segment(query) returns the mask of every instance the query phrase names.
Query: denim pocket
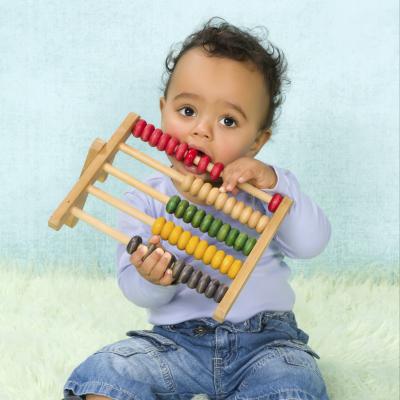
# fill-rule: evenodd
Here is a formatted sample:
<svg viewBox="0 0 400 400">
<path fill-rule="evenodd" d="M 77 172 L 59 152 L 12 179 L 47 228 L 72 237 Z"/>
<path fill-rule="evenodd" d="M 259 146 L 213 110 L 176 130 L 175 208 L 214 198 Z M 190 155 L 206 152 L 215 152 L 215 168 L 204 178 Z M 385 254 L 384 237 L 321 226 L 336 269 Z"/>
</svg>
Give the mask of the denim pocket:
<svg viewBox="0 0 400 400">
<path fill-rule="evenodd" d="M 169 350 L 176 350 L 177 346 L 175 342 L 151 331 L 140 330 L 138 331 L 130 331 L 126 333 L 130 338 L 106 346 L 97 351 L 95 354 L 102 353 L 112 353 L 124 357 L 129 357 L 135 354 L 141 354 L 153 352 L 161 352 Z"/>
<path fill-rule="evenodd" d="M 160 334 L 147 330 L 136 330 L 134 331 L 129 331 L 125 334 L 131 338 L 135 337 L 148 344 L 160 351 L 165 351 L 169 349 L 176 350 L 178 347 L 176 343 L 170 339 Z"/>
</svg>

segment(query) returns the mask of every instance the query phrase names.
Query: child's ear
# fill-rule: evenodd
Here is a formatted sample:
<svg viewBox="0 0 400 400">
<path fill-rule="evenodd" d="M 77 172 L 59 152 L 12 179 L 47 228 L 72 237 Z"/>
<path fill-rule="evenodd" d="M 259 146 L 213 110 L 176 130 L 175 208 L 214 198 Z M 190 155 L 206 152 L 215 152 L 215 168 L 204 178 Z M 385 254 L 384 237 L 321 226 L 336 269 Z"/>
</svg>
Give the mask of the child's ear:
<svg viewBox="0 0 400 400">
<path fill-rule="evenodd" d="M 246 155 L 246 156 L 253 157 L 259 152 L 264 145 L 270 138 L 272 134 L 272 132 L 270 128 L 266 129 L 265 129 L 258 132 L 255 140 L 248 151 Z"/>
<path fill-rule="evenodd" d="M 162 97 L 160 97 L 160 111 L 162 112 L 165 105 L 165 99 L 162 95 Z"/>
</svg>

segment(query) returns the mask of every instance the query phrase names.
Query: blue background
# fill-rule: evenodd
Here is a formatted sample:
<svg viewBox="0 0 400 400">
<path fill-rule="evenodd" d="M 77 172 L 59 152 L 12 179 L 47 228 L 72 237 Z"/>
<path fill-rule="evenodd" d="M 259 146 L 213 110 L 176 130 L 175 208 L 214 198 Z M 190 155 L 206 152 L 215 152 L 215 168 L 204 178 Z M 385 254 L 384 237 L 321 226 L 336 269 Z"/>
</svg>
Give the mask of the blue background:
<svg viewBox="0 0 400 400">
<path fill-rule="evenodd" d="M 0 7 L 0 144 L 1 148 L 0 245 L 2 264 L 37 268 L 82 266 L 111 272 L 115 266 L 115 241 L 81 222 L 73 229 L 66 227 L 57 232 L 47 227 L 47 220 L 79 176 L 89 146 L 97 136 L 106 141 L 131 110 L 159 127 L 159 107 L 165 58 L 172 45 L 180 42 L 212 16 L 219 16 L 240 27 L 267 26 L 270 40 L 284 51 L 289 64 L 288 76 L 291 80 L 273 138 L 258 157 L 266 162 L 290 169 L 297 177 L 304 192 L 311 196 L 327 214 L 332 224 L 332 238 L 326 250 L 313 260 L 286 260 L 295 270 L 321 265 L 327 268 L 394 267 L 399 261 L 399 78 L 398 1 L 233 1 L 95 1 L 2 1 Z M 117 211 L 91 198 L 85 209 L 111 225 L 115 225 Z M 153 171 L 121 154 L 115 161 L 115 165 L 136 176 L 145 176 Z M 127 188 L 123 185 L 109 178 L 102 187 L 118 196 Z M 147 145 L 136 142 L 139 148 L 151 155 L 157 154 Z M 257 28 L 254 32 L 262 35 L 264 31 Z"/>
</svg>

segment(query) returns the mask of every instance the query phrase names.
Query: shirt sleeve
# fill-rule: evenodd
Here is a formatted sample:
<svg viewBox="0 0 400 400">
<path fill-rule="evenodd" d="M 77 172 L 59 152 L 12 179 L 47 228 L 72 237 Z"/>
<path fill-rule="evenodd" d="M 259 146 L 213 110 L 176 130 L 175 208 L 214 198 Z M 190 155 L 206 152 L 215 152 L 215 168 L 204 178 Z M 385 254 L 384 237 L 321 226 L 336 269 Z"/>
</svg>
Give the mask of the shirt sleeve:
<svg viewBox="0 0 400 400">
<path fill-rule="evenodd" d="M 135 267 L 130 261 L 130 255 L 127 253 L 125 244 L 118 244 L 117 249 L 117 274 L 118 284 L 124 295 L 128 299 L 138 306 L 145 308 L 157 308 L 170 302 L 176 292 L 177 287 L 173 285 L 167 286 L 156 285 L 143 278 L 137 271 Z M 124 233 L 130 237 L 137 235 L 141 236 L 145 244 L 151 236 L 151 228 L 150 226 L 123 212 L 118 212 L 118 230 Z M 151 208 L 147 196 L 136 190 L 124 193 L 123 200 L 135 208 L 151 216 Z"/>
<path fill-rule="evenodd" d="M 262 189 L 262 190 L 271 194 L 276 193 L 290 197 L 293 201 L 291 208 L 279 228 L 274 240 L 280 248 L 283 254 L 291 258 L 304 259 L 312 258 L 320 254 L 325 248 L 330 240 L 331 232 L 331 226 L 327 217 L 318 205 L 307 195 L 301 191 L 298 181 L 291 171 L 274 166 L 270 166 L 274 169 L 277 176 L 277 182 L 274 188 Z M 263 204 L 267 213 L 271 213 L 267 210 L 267 205 Z"/>
</svg>

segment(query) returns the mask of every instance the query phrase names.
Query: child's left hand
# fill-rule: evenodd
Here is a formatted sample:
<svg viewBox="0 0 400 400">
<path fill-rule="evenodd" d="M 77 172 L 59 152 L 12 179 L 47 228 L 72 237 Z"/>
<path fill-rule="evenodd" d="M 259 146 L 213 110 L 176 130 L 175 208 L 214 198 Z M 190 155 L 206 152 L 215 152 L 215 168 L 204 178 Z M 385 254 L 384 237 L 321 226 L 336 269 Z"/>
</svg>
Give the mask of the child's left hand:
<svg viewBox="0 0 400 400">
<path fill-rule="evenodd" d="M 248 157 L 242 157 L 225 166 L 222 176 L 223 178 L 223 182 L 220 188 L 221 192 L 231 191 L 234 196 L 239 192 L 235 185 L 242 183 L 247 182 L 260 189 L 266 189 L 273 188 L 277 182 L 277 177 L 273 168 L 256 159 Z"/>
</svg>

